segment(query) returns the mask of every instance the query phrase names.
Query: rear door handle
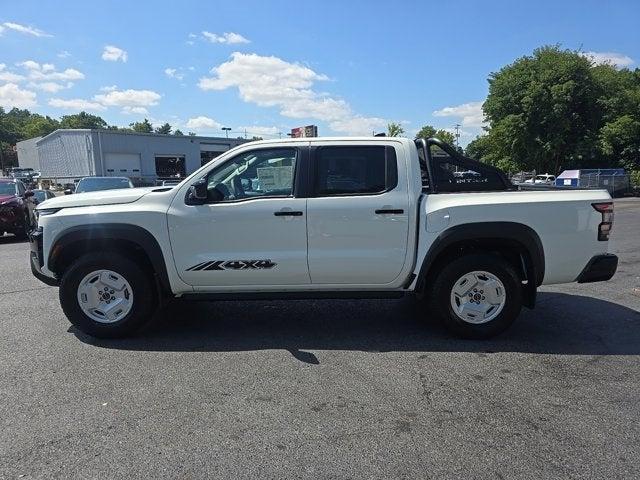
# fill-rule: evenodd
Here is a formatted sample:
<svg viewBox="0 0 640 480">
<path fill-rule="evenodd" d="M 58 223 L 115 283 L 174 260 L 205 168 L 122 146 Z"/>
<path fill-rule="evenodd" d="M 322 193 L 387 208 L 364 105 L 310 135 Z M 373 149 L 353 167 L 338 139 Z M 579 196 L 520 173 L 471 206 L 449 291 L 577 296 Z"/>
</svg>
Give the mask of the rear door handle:
<svg viewBox="0 0 640 480">
<path fill-rule="evenodd" d="M 273 213 L 276 216 L 302 216 L 304 212 L 300 211 L 278 211 Z"/>
<path fill-rule="evenodd" d="M 405 210 L 401 209 L 379 209 L 374 211 L 377 214 L 403 214 Z"/>
</svg>

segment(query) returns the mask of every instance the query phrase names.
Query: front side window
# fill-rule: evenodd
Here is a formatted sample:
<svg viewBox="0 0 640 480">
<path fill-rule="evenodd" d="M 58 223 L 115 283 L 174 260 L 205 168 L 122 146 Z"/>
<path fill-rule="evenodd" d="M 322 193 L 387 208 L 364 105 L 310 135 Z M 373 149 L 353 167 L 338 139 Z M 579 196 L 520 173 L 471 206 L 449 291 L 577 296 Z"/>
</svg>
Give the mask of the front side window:
<svg viewBox="0 0 640 480">
<path fill-rule="evenodd" d="M 294 178 L 297 159 L 296 148 L 274 148 L 255 150 L 240 154 L 213 171 L 207 176 L 207 187 L 210 198 L 222 198 L 222 201 L 234 201 L 268 196 L 273 197 L 284 197 L 293 195 Z"/>
<path fill-rule="evenodd" d="M 393 189 L 397 184 L 397 162 L 394 147 L 376 146 L 340 146 L 338 147 L 320 147 L 316 154 L 316 170 L 315 193 L 321 196 L 339 195 L 378 194 Z"/>
</svg>

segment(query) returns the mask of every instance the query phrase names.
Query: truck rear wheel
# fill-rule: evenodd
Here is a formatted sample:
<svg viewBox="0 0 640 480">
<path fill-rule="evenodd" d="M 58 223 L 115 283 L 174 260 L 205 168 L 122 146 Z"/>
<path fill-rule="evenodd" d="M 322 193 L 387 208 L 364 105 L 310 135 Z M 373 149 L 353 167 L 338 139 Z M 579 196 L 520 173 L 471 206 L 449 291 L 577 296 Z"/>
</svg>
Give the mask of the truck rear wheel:
<svg viewBox="0 0 640 480">
<path fill-rule="evenodd" d="M 448 263 L 437 273 L 431 289 L 430 304 L 444 324 L 446 328 L 458 336 L 465 338 L 480 339 L 490 338 L 503 332 L 512 324 L 519 314 L 522 304 L 522 283 L 515 269 L 505 260 L 498 255 L 486 254 L 469 254 Z"/>
<path fill-rule="evenodd" d="M 152 316 L 154 295 L 151 278 L 137 263 L 117 253 L 92 253 L 84 255 L 77 260 L 67 269 L 62 278 L 59 291 L 60 302 L 66 316 L 74 326 L 86 334 L 100 338 L 124 337 L 134 332 Z"/>
</svg>

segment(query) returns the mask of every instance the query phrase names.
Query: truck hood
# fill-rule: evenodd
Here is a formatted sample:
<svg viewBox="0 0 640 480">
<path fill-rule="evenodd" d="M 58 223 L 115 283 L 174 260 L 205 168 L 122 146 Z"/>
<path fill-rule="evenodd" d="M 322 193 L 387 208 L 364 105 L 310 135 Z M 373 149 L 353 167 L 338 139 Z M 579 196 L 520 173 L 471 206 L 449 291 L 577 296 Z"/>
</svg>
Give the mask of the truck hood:
<svg viewBox="0 0 640 480">
<path fill-rule="evenodd" d="M 158 187 L 148 187 L 144 188 L 132 188 L 108 190 L 73 194 L 61 196 L 47 200 L 37 207 L 37 209 L 48 209 L 105 205 L 122 204 L 130 203 L 134 202 Z"/>
</svg>

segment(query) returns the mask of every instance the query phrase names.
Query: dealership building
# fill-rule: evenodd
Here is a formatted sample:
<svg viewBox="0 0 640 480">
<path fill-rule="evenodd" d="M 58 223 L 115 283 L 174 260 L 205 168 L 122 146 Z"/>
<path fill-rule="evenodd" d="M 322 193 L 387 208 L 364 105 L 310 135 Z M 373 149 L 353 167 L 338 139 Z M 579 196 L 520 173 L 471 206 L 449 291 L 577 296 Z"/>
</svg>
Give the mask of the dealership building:
<svg viewBox="0 0 640 480">
<path fill-rule="evenodd" d="M 137 185 L 154 184 L 159 180 L 184 177 L 231 148 L 243 143 L 248 140 L 219 137 L 183 136 L 126 132 L 114 130 L 84 129 L 64 129 L 55 131 L 48 135 L 19 142 L 16 146 L 19 166 L 23 168 L 31 168 L 40 172 L 43 179 L 54 179 L 62 183 L 88 176 L 125 176 L 131 178 Z"/>
</svg>

